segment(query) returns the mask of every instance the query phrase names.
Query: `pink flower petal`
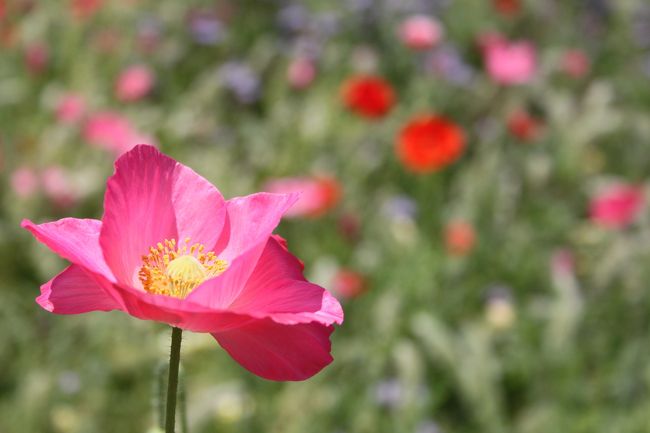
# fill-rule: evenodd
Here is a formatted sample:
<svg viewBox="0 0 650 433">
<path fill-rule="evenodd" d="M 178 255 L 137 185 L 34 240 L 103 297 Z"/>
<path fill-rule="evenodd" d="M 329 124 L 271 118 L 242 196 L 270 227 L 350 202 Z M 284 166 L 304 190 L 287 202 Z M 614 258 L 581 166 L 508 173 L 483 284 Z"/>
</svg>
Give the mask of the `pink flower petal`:
<svg viewBox="0 0 650 433">
<path fill-rule="evenodd" d="M 228 261 L 229 267 L 223 274 L 215 278 L 208 280 L 195 289 L 188 297 L 189 301 L 212 308 L 226 309 L 241 291 L 253 271 L 270 235 L 280 221 L 281 217 L 299 198 L 299 194 L 281 194 L 259 193 L 243 197 L 235 198 L 226 202 L 227 208 L 227 219 L 221 236 L 214 249 L 220 259 Z"/>
<path fill-rule="evenodd" d="M 320 286 L 307 282 L 302 273 L 302 263 L 291 254 L 276 236 L 272 236 L 267 243 L 254 271 L 242 291 L 229 308 L 233 312 L 244 313 L 258 318 L 269 317 L 278 322 L 287 324 L 304 323 L 315 321 L 327 325 L 334 323 L 343 323 L 343 312 L 339 302 Z"/>
<path fill-rule="evenodd" d="M 287 211 L 300 197 L 299 193 L 280 194 L 268 193 L 257 193 L 248 196 L 234 198 L 227 201 L 228 222 L 220 240 L 215 249 L 221 259 L 229 261 L 240 255 L 248 249 L 260 243 L 265 242 L 279 223 L 281 218 Z"/>
<path fill-rule="evenodd" d="M 114 281 L 113 275 L 106 263 L 99 244 L 99 235 L 102 225 L 101 221 L 90 219 L 65 218 L 58 221 L 36 225 L 28 220 L 23 220 L 21 226 L 29 231 L 42 243 L 65 259 L 73 263 L 82 266 L 88 270 L 106 277 L 110 281 Z"/>
<path fill-rule="evenodd" d="M 175 239 L 180 242 L 186 237 L 209 246 L 215 244 L 223 226 L 225 218 L 224 201 L 219 191 L 190 169 L 164 155 L 152 146 L 140 145 L 117 160 L 115 173 L 108 181 L 104 205 L 105 210 L 100 241 L 107 263 L 122 284 L 132 287 L 140 287 L 137 273 L 142 263 L 142 255 L 147 253 L 149 248 L 166 239 Z"/>
<path fill-rule="evenodd" d="M 247 319 L 242 316 L 240 325 L 232 329 L 212 334 L 222 347 L 239 363 L 245 368 L 253 373 L 266 379 L 280 381 L 295 381 L 304 380 L 314 375 L 331 363 L 333 359 L 330 354 L 331 346 L 329 339 L 334 327 L 313 323 L 290 325 L 279 324 L 269 319 Z"/>
<path fill-rule="evenodd" d="M 82 267 L 77 265 L 72 265 L 41 287 L 41 295 L 35 299 L 39 305 L 46 310 L 58 314 L 76 314 L 94 311 L 108 311 L 120 308 L 120 304 L 110 296 L 97 280 L 99 276 L 91 274 Z"/>
</svg>

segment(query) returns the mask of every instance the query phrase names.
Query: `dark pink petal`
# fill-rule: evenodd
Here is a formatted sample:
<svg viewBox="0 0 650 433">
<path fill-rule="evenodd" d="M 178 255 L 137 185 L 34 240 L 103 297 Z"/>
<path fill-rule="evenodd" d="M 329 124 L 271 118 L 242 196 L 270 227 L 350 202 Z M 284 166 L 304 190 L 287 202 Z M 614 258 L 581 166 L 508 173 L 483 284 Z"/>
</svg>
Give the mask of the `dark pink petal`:
<svg viewBox="0 0 650 433">
<path fill-rule="evenodd" d="M 299 198 L 299 194 L 281 194 L 260 193 L 243 197 L 235 198 L 226 202 L 227 210 L 227 217 L 222 234 L 214 249 L 220 259 L 228 261 L 229 267 L 223 274 L 215 278 L 208 280 L 198 287 L 188 296 L 187 300 L 212 308 L 224 309 L 228 307 L 241 291 L 255 267 L 268 239 L 272 232 L 279 223 L 282 216 Z"/>
<path fill-rule="evenodd" d="M 108 311 L 121 308 L 119 303 L 106 292 L 103 285 L 99 283 L 98 278 L 104 278 L 91 274 L 82 267 L 77 265 L 72 265 L 41 287 L 41 295 L 35 299 L 39 305 L 47 311 L 59 314 L 78 314 L 93 311 Z"/>
<path fill-rule="evenodd" d="M 269 319 L 250 319 L 242 323 L 239 327 L 225 331 L 212 333 L 221 346 L 241 365 L 253 373 L 266 379 L 281 381 L 295 381 L 304 380 L 316 374 L 334 360 L 330 354 L 331 344 L 329 339 L 334 327 L 313 323 L 290 325 L 279 324 Z"/>
<path fill-rule="evenodd" d="M 302 273 L 302 263 L 286 249 L 279 238 L 274 236 L 269 239 L 256 267 L 241 293 L 230 306 L 229 310 L 239 313 L 243 313 L 256 317 L 271 317 L 277 322 L 292 324 L 316 321 L 326 325 L 343 322 L 343 311 L 337 300 L 321 287 L 306 281 Z"/>
<path fill-rule="evenodd" d="M 117 160 L 115 174 L 108 180 L 104 206 L 105 211 L 100 241 L 106 260 L 119 282 L 125 285 L 139 287 L 137 273 L 142 262 L 142 256 L 148 252 L 149 248 L 166 239 L 176 239 L 180 242 L 187 237 L 196 242 L 213 245 L 221 232 L 225 218 L 224 201 L 219 191 L 190 169 L 164 155 L 152 146 L 139 145 Z"/>
<path fill-rule="evenodd" d="M 29 231 L 42 243 L 68 261 L 81 266 L 92 272 L 102 275 L 112 282 L 114 278 L 104 259 L 99 243 L 99 235 L 102 225 L 101 221 L 90 219 L 65 218 L 54 222 L 37 225 L 28 220 L 23 220 L 21 226 Z"/>
</svg>

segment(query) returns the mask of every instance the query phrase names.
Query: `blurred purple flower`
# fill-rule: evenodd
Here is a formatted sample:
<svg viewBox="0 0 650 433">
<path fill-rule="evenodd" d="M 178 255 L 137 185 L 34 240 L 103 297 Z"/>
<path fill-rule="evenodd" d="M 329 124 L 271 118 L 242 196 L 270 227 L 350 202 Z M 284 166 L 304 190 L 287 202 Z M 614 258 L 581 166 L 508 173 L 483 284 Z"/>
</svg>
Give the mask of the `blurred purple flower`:
<svg viewBox="0 0 650 433">
<path fill-rule="evenodd" d="M 474 72 L 472 68 L 464 62 L 457 49 L 452 44 L 445 44 L 432 52 L 425 60 L 425 67 L 432 73 L 453 84 L 464 86 L 469 84 L 475 76 Z"/>
<path fill-rule="evenodd" d="M 291 33 L 299 33 L 307 30 L 310 22 L 310 13 L 304 5 L 298 4 L 291 4 L 280 9 L 277 15 L 277 22 L 281 30 Z"/>
<path fill-rule="evenodd" d="M 391 198 L 384 203 L 382 207 L 382 212 L 387 218 L 395 220 L 404 219 L 414 219 L 418 211 L 416 202 L 411 198 L 405 195 L 399 195 Z"/>
<path fill-rule="evenodd" d="M 75 394 L 81 389 L 81 381 L 78 373 L 68 370 L 61 373 L 58 378 L 58 385 L 60 389 L 63 393 L 68 395 Z"/>
<path fill-rule="evenodd" d="M 404 390 L 402 385 L 399 380 L 394 378 L 392 379 L 385 380 L 376 384 L 374 391 L 374 401 L 380 406 L 390 408 L 397 408 L 401 403 L 404 396 Z"/>
<path fill-rule="evenodd" d="M 160 22 L 155 16 L 146 16 L 138 21 L 137 28 L 137 36 L 138 44 L 143 51 L 147 52 L 151 52 L 155 50 L 159 44 L 162 31 L 162 27 Z"/>
<path fill-rule="evenodd" d="M 232 92 L 238 101 L 245 104 L 249 104 L 258 100 L 260 95 L 260 80 L 256 73 L 247 65 L 241 62 L 236 61 L 232 61 L 223 65 L 219 70 L 219 76 L 224 86 Z"/>
<path fill-rule="evenodd" d="M 424 421 L 418 425 L 415 431 L 417 433 L 442 433 L 441 429 L 439 428 L 438 424 L 431 420 L 428 420 Z"/>
<path fill-rule="evenodd" d="M 215 13 L 203 11 L 194 11 L 189 14 L 188 23 L 189 30 L 195 42 L 202 45 L 215 45 L 223 41 L 226 35 L 226 30 L 224 25 L 219 19 Z"/>
<path fill-rule="evenodd" d="M 650 48 L 650 5 L 643 5 L 634 13 L 632 24 L 632 34 L 637 45 L 643 48 Z"/>
</svg>

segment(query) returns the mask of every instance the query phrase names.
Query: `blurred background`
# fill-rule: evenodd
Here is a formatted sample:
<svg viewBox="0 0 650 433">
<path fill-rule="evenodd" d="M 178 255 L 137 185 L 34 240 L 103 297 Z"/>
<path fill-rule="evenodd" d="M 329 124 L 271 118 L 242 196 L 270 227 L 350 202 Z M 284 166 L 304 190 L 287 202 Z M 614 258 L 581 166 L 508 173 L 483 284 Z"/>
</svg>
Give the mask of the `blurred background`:
<svg viewBox="0 0 650 433">
<path fill-rule="evenodd" d="M 56 317 L 35 304 L 39 286 L 66 266 L 18 226 L 23 217 L 39 222 L 65 217 L 100 218 L 105 184 L 116 157 L 138 143 L 150 143 L 205 176 L 228 197 L 260 191 L 304 190 L 304 196 L 278 228 L 295 254 L 306 262 L 306 276 L 333 291 L 344 305 L 347 320 L 333 335 L 334 363 L 308 382 L 269 383 L 241 369 L 209 336 L 186 333 L 183 350 L 183 419 L 191 432 L 361 433 L 650 432 L 650 265 L 650 219 L 646 207 L 650 164 L 650 6 L 645 0 L 295 0 L 60 0 L 0 0 L 0 433 L 154 432 L 158 421 L 157 397 L 169 347 L 169 327 L 137 320 L 118 312 Z"/>
</svg>

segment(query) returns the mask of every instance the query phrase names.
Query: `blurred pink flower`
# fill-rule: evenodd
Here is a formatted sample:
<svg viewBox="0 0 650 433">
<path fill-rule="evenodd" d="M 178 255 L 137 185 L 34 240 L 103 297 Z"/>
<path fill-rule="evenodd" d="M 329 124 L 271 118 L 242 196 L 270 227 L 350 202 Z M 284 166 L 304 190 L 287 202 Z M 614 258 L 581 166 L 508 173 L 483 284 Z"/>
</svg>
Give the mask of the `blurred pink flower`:
<svg viewBox="0 0 650 433">
<path fill-rule="evenodd" d="M 414 50 L 427 50 L 437 45 L 443 37 L 443 30 L 441 25 L 437 20 L 432 17 L 424 15 L 413 15 L 402 22 L 399 29 L 399 37 L 406 46 Z"/>
<path fill-rule="evenodd" d="M 58 314 L 79 314 L 94 311 L 119 310 L 139 319 L 161 322 L 190 331 L 210 334 L 241 365 L 255 374 L 271 380 L 305 380 L 332 362 L 330 337 L 335 325 L 343 322 L 343 311 L 337 300 L 323 288 L 304 279 L 302 263 L 288 251 L 285 241 L 272 233 L 284 213 L 298 198 L 297 194 L 279 194 L 259 193 L 226 201 L 215 187 L 189 168 L 162 154 L 150 146 L 140 145 L 116 160 L 114 174 L 108 179 L 102 220 L 68 218 L 38 225 L 24 219 L 21 225 L 32 233 L 36 239 L 69 261 L 71 265 L 41 287 L 41 293 L 36 300 L 43 309 Z"/>
<path fill-rule="evenodd" d="M 69 93 L 61 97 L 56 106 L 56 118 L 60 123 L 69 124 L 75 123 L 81 119 L 85 113 L 86 109 L 86 104 L 84 98 L 76 94 Z"/>
<path fill-rule="evenodd" d="M 537 56 L 535 47 L 531 42 L 525 41 L 517 41 L 511 42 L 506 40 L 500 36 L 493 34 L 483 38 L 483 52 L 486 70 L 492 80 L 499 84 L 506 85 L 511 85 L 524 84 L 529 82 L 533 79 L 537 69 Z"/>
<path fill-rule="evenodd" d="M 11 175 L 10 183 L 13 190 L 16 195 L 21 198 L 27 198 L 33 195 L 39 187 L 39 182 L 37 174 L 32 168 L 26 167 L 20 167 L 14 171 Z"/>
<path fill-rule="evenodd" d="M 274 193 L 300 193 L 299 199 L 285 214 L 286 217 L 317 217 L 321 216 L 338 204 L 341 194 L 341 186 L 334 178 L 327 176 L 316 176 L 314 177 L 284 178 L 272 180 L 266 183 L 264 190 Z"/>
<path fill-rule="evenodd" d="M 76 194 L 68 178 L 68 175 L 62 167 L 56 166 L 50 166 L 41 173 L 41 179 L 45 195 L 56 205 L 63 208 L 73 205 L 77 199 Z"/>
<path fill-rule="evenodd" d="M 296 89 L 303 89 L 307 87 L 312 83 L 316 76 L 317 71 L 313 61 L 305 57 L 299 57 L 292 60 L 289 65 L 287 71 L 287 80 L 292 87 Z"/>
<path fill-rule="evenodd" d="M 29 73 L 35 74 L 39 74 L 43 72 L 48 65 L 49 55 L 48 49 L 46 45 L 42 43 L 33 43 L 26 48 L 24 56 L 25 64 Z"/>
<path fill-rule="evenodd" d="M 84 126 L 83 135 L 84 139 L 92 145 L 111 151 L 116 154 L 119 155 L 133 148 L 135 145 L 144 143 L 153 144 L 153 139 L 144 135 L 137 131 L 128 119 L 115 112 L 106 111 L 93 114 L 89 118 Z"/>
<path fill-rule="evenodd" d="M 150 91 L 153 86 L 154 80 L 153 72 L 146 65 L 135 65 L 124 70 L 119 76 L 116 82 L 115 91 L 117 99 L 123 102 L 129 102 L 136 101 L 146 96 Z"/>
<path fill-rule="evenodd" d="M 584 51 L 577 49 L 571 49 L 564 52 L 561 59 L 560 69 L 566 74 L 573 78 L 578 79 L 583 77 L 589 73 L 591 66 L 590 59 Z"/>
<path fill-rule="evenodd" d="M 552 252 L 550 263 L 551 271 L 553 275 L 557 275 L 561 276 L 574 274 L 575 268 L 575 258 L 573 253 L 570 249 L 566 248 L 559 248 Z"/>
<path fill-rule="evenodd" d="M 596 224 L 606 228 L 613 229 L 626 227 L 634 221 L 642 209 L 645 202 L 644 193 L 642 187 L 620 183 L 612 185 L 601 191 L 590 201 L 590 218 Z"/>
</svg>

